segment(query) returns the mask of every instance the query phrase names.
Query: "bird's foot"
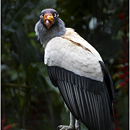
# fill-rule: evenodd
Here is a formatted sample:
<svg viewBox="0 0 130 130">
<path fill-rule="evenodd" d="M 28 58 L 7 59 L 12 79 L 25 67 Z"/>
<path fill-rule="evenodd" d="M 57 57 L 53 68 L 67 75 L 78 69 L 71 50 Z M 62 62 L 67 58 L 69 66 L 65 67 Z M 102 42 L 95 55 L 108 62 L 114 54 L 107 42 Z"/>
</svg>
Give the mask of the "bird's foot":
<svg viewBox="0 0 130 130">
<path fill-rule="evenodd" d="M 58 130 L 76 130 L 73 128 L 75 127 L 71 125 L 69 126 L 63 125 L 59 125 L 57 129 Z"/>
</svg>

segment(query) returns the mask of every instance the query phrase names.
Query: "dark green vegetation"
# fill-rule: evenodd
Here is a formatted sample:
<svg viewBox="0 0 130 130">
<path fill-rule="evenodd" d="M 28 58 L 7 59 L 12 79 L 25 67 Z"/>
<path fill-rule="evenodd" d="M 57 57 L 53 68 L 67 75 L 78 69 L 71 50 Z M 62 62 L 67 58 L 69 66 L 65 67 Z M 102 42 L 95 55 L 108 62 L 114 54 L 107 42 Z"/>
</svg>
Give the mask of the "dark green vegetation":
<svg viewBox="0 0 130 130">
<path fill-rule="evenodd" d="M 77 32 L 94 46 L 98 50 L 106 64 L 111 74 L 113 79 L 116 92 L 116 102 L 114 106 L 115 112 L 116 126 L 115 130 L 128 130 L 128 79 L 129 75 L 128 70 L 128 1 L 126 0 L 56 0 L 43 0 L 39 1 L 35 0 L 2 0 L 2 24 L 1 65 L 2 103 L 2 124 L 3 130 L 8 127 L 8 130 L 12 127 L 12 130 L 56 130 L 57 124 L 67 124 L 69 121 L 69 113 L 66 113 L 63 102 L 57 89 L 51 85 L 47 74 L 46 67 L 43 63 L 44 50 L 35 35 L 34 28 L 35 24 L 39 19 L 39 15 L 41 10 L 49 7 L 54 8 L 59 12 L 60 16 L 65 23 L 66 27 L 70 27 L 74 28 Z M 82 130 L 86 130 L 83 127 Z"/>
</svg>

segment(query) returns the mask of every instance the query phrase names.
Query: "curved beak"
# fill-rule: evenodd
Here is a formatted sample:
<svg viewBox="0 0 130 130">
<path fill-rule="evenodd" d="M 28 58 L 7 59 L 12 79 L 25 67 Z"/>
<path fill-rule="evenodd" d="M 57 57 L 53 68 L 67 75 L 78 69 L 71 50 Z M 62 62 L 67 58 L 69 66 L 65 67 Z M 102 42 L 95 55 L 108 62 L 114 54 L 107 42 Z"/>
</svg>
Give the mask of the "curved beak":
<svg viewBox="0 0 130 130">
<path fill-rule="evenodd" d="M 43 18 L 45 26 L 48 28 L 46 29 L 49 29 L 53 23 L 54 18 L 52 14 L 47 15 L 46 13 Z"/>
</svg>

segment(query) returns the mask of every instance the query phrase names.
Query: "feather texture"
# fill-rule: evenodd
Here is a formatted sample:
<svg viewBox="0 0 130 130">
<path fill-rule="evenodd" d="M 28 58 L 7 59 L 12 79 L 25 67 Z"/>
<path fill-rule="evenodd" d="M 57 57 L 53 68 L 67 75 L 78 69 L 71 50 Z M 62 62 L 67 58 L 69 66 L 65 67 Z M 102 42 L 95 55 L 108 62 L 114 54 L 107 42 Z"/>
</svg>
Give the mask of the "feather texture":
<svg viewBox="0 0 130 130">
<path fill-rule="evenodd" d="M 114 128 L 114 119 L 113 112 L 112 103 L 109 90 L 108 91 L 105 79 L 103 82 L 94 80 L 81 76 L 74 74 L 74 73 L 62 68 L 53 66 L 48 66 L 48 73 L 53 84 L 58 87 L 63 98 L 67 106 L 72 113 L 77 119 L 82 121 L 86 126 L 89 130 L 113 130 Z"/>
<path fill-rule="evenodd" d="M 56 37 L 49 41 L 45 49 L 45 52 L 44 63 L 48 65 L 49 66 L 58 66 L 62 68 L 66 69 L 75 73 L 81 76 L 87 77 L 98 81 L 103 81 L 103 75 L 102 70 L 100 65 L 99 60 L 102 61 L 102 60 L 98 52 L 87 42 L 82 38 L 75 32 L 71 29 L 67 28 L 69 29 L 66 29 L 66 34 L 61 37 Z M 69 34 L 70 36 L 70 37 L 68 36 Z M 73 37 L 75 38 L 72 38 Z"/>
</svg>

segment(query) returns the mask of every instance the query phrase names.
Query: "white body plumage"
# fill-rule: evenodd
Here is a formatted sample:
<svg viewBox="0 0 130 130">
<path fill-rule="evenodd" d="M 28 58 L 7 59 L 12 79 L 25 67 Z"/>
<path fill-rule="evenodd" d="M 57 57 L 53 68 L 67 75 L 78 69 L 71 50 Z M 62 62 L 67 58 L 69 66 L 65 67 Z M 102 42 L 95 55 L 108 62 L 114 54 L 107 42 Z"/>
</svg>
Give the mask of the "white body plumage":
<svg viewBox="0 0 130 130">
<path fill-rule="evenodd" d="M 103 61 L 102 60 L 98 52 L 87 42 L 75 32 L 74 31 L 73 29 L 67 28 L 66 29 L 66 34 L 61 37 L 56 37 L 50 40 L 47 45 L 45 49 L 45 53 L 44 62 L 46 64 L 49 66 L 58 66 L 62 68 L 66 69 L 75 73 L 81 76 L 82 76 L 96 80 L 101 81 L 103 81 L 103 74 L 99 61 Z"/>
</svg>

